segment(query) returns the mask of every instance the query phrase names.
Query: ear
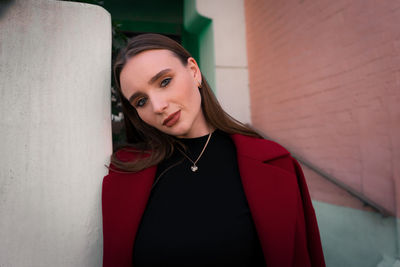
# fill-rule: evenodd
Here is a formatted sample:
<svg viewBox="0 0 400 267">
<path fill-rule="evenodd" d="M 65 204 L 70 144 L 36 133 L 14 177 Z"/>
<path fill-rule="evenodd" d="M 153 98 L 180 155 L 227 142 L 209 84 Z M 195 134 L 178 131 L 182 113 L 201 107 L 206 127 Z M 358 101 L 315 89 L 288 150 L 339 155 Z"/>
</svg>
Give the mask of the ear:
<svg viewBox="0 0 400 267">
<path fill-rule="evenodd" d="M 187 68 L 190 70 L 196 82 L 196 84 L 199 83 L 201 84 L 202 82 L 202 77 L 199 66 L 198 65 L 196 61 L 193 57 L 189 57 L 188 60 Z"/>
</svg>

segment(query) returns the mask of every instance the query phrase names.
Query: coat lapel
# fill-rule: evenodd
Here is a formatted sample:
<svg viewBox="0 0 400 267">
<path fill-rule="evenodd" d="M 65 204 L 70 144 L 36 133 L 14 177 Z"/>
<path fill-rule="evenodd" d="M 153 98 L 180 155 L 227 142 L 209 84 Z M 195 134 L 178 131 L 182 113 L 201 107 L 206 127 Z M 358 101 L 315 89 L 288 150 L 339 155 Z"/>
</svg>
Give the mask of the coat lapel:
<svg viewBox="0 0 400 267">
<path fill-rule="evenodd" d="M 134 174 L 111 171 L 109 175 L 104 178 L 103 183 L 102 197 L 103 227 L 103 237 L 104 241 L 103 258 L 103 267 L 128 266 L 132 266 L 133 246 L 137 231 L 149 197 L 151 188 L 156 172 L 155 166 Z"/>
<path fill-rule="evenodd" d="M 274 160 L 289 156 L 289 152 L 279 145 L 271 141 L 253 138 L 240 135 L 233 135 L 232 138 L 236 146 L 238 163 L 241 178 L 244 190 L 259 238 L 264 254 L 267 266 L 292 266 L 294 247 L 297 202 L 298 196 L 298 188 L 294 174 L 284 169 L 273 164 Z"/>
<path fill-rule="evenodd" d="M 263 251 L 267 266 L 292 266 L 294 247 L 297 202 L 298 196 L 298 186 L 294 174 L 274 163 L 277 159 L 286 158 L 289 154 L 284 148 L 273 142 L 241 135 L 231 135 L 237 150 L 238 164 L 244 190 Z M 103 219 L 104 241 L 104 266 L 132 266 L 133 243 L 150 194 L 151 186 L 154 180 L 156 170 L 156 166 L 137 173 L 134 178 L 130 175 L 111 172 L 103 181 Z"/>
</svg>

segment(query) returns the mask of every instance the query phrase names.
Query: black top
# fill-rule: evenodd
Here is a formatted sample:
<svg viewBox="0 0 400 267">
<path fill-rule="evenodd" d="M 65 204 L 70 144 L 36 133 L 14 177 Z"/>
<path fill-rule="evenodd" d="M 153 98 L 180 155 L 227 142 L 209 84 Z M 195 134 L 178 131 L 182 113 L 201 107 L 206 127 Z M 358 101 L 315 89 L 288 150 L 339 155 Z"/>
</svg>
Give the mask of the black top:
<svg viewBox="0 0 400 267">
<path fill-rule="evenodd" d="M 193 172 L 190 168 L 193 164 L 176 149 L 172 157 L 159 164 L 156 178 L 167 168 L 177 162 L 183 161 L 163 174 L 153 188 L 136 237 L 133 255 L 135 267 L 146 266 L 266 266 L 261 248 L 243 189 L 239 173 L 234 144 L 229 135 L 217 130 L 213 134 L 205 151 L 197 164 L 198 168 L 197 172 Z M 193 161 L 197 159 L 207 140 L 208 135 L 190 139 L 180 139 L 188 148 L 186 153 Z"/>
</svg>

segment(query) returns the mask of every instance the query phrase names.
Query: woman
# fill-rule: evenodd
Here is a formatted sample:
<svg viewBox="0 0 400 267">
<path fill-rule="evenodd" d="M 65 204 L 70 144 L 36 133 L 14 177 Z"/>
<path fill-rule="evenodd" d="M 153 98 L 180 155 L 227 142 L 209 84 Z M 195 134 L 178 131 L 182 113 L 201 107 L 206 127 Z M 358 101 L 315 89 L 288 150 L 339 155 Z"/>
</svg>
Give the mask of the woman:
<svg viewBox="0 0 400 267">
<path fill-rule="evenodd" d="M 132 147 L 120 150 L 112 156 L 109 175 L 104 178 L 102 198 L 103 213 L 104 253 L 103 266 L 280 266 L 325 266 L 315 215 L 300 166 L 283 147 L 271 141 L 261 139 L 259 135 L 224 112 L 213 95 L 196 62 L 185 49 L 174 41 L 164 36 L 155 34 L 143 34 L 132 39 L 118 57 L 113 68 L 125 115 L 129 141 L 133 143 Z"/>
</svg>

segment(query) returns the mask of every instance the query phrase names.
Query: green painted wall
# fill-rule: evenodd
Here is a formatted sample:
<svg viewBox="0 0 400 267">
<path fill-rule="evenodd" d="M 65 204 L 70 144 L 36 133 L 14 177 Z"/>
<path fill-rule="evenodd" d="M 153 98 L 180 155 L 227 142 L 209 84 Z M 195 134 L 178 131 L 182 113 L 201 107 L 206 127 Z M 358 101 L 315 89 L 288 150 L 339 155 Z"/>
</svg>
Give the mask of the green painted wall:
<svg viewBox="0 0 400 267">
<path fill-rule="evenodd" d="M 196 9 L 196 0 L 171 0 L 165 1 L 161 0 L 139 1 L 115 0 L 102 1 L 104 8 L 108 10 L 112 17 L 113 23 L 118 24 L 120 30 L 131 36 L 139 33 L 152 32 L 159 33 L 167 35 L 180 42 L 192 55 L 198 63 L 211 88 L 215 89 L 215 60 L 214 51 L 213 28 L 212 20 L 199 14 Z"/>
<path fill-rule="evenodd" d="M 150 32 L 155 32 L 168 35 L 174 35 L 181 36 L 183 29 L 183 0 L 172 0 L 164 1 L 160 0 L 142 1 L 112 0 L 108 1 L 104 1 L 104 6 L 111 14 L 113 22 L 120 24 L 120 29 L 123 31 L 139 33 Z"/>
<path fill-rule="evenodd" d="M 214 91 L 214 93 L 216 88 L 215 73 L 215 57 L 214 50 L 213 27 L 212 20 L 199 14 L 196 9 L 196 0 L 184 0 L 184 15 L 183 20 L 184 30 L 182 38 L 182 44 L 192 53 L 193 57 L 197 60 L 203 74 L 206 78 L 209 84 Z"/>
</svg>

